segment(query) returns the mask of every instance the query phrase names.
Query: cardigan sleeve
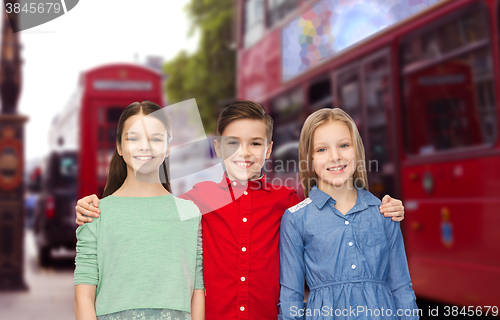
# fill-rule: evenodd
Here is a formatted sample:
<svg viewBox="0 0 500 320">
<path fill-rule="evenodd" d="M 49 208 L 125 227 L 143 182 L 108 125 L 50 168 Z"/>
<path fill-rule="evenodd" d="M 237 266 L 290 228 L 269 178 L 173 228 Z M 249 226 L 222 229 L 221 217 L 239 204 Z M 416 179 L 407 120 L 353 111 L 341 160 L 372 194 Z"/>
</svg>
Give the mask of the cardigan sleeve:
<svg viewBox="0 0 500 320">
<path fill-rule="evenodd" d="M 98 264 L 97 257 L 97 247 L 96 224 L 99 219 L 95 219 L 93 223 L 87 223 L 77 228 L 76 233 L 77 240 L 74 277 L 74 285 L 81 284 L 97 285 L 99 280 Z"/>
</svg>

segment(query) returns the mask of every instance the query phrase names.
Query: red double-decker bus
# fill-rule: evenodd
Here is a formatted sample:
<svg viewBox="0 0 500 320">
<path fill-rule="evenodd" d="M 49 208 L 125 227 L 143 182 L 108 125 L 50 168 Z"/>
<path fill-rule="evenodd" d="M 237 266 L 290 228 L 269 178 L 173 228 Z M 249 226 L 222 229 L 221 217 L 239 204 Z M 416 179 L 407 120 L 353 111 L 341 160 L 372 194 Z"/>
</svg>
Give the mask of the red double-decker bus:
<svg viewBox="0 0 500 320">
<path fill-rule="evenodd" d="M 92 69 L 82 73 L 77 90 L 63 110 L 54 118 L 49 135 L 49 155 L 42 161 L 42 179 L 40 193 L 35 210 L 35 234 L 40 261 L 43 265 L 50 261 L 51 249 L 61 247 L 74 248 L 76 241 L 75 237 L 74 206 L 78 198 L 94 193 L 101 198 L 106 183 L 108 166 L 116 146 L 116 131 L 119 118 L 126 106 L 136 101 L 150 100 L 163 105 L 162 74 L 151 69 L 131 64 L 112 64 Z"/>
<path fill-rule="evenodd" d="M 496 306 L 500 300 L 500 233 L 496 230 L 500 224 L 500 144 L 498 139 L 500 70 L 499 27 L 500 2 L 496 0 L 457 0 L 449 1 L 417 0 L 399 1 L 369 0 L 248 0 L 237 2 L 237 98 L 262 102 L 275 120 L 273 184 L 283 182 L 298 188 L 296 160 L 299 134 L 305 118 L 311 113 L 321 108 L 339 107 L 349 113 L 358 126 L 365 145 L 370 191 L 381 198 L 385 193 L 403 199 L 406 213 L 403 228 L 409 264 L 415 291 L 419 297 L 456 305 L 471 306 Z"/>
</svg>

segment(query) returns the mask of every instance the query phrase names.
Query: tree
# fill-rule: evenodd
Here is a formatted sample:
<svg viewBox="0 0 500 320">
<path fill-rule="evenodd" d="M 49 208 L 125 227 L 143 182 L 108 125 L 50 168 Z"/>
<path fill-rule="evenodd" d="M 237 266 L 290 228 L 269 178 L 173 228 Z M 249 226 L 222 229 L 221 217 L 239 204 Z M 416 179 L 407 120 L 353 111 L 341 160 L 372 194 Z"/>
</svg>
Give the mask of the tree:
<svg viewBox="0 0 500 320">
<path fill-rule="evenodd" d="M 213 133 L 218 107 L 222 101 L 229 100 L 235 98 L 236 53 L 232 46 L 232 24 L 234 4 L 233 0 L 192 0 L 186 8 L 188 15 L 192 22 L 191 31 L 200 30 L 200 43 L 198 49 L 194 54 L 190 55 L 183 51 L 178 54 L 173 60 L 166 63 L 164 69 L 168 76 L 165 89 L 170 103 L 179 102 L 188 99 L 195 98 L 207 133 Z"/>
</svg>

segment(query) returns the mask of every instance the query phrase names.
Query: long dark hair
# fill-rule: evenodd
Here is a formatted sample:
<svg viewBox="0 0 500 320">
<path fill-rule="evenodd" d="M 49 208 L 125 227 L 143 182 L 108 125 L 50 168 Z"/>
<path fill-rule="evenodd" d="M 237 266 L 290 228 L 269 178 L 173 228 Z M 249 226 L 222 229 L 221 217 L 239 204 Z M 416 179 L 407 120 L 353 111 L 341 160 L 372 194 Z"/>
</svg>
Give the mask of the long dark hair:
<svg viewBox="0 0 500 320">
<path fill-rule="evenodd" d="M 166 113 L 162 111 L 162 107 L 155 103 L 147 100 L 140 102 L 135 102 L 126 107 L 120 116 L 117 128 L 116 139 L 117 143 L 121 144 L 122 133 L 125 121 L 132 116 L 139 114 L 150 115 L 161 121 L 165 127 L 167 132 L 167 141 L 169 146 L 172 139 L 172 129 L 170 121 Z M 119 155 L 116 146 L 111 160 L 106 185 L 102 196 L 105 197 L 112 194 L 122 186 L 127 176 L 127 166 L 123 158 Z M 169 157 L 166 157 L 161 166 L 162 170 L 159 173 L 161 182 L 164 188 L 169 192 L 171 192 L 171 188 L 168 174 L 169 166 Z"/>
</svg>

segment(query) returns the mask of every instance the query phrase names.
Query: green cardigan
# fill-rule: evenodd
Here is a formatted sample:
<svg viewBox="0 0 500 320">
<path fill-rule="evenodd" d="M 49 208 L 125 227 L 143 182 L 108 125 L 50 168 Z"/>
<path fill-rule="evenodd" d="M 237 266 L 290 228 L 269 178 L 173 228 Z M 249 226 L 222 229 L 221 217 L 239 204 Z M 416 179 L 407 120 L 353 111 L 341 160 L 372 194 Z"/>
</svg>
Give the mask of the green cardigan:
<svg viewBox="0 0 500 320">
<path fill-rule="evenodd" d="M 190 201 L 177 198 L 172 195 L 152 197 L 123 197 L 109 196 L 101 200 L 99 206 L 101 213 L 100 217 L 79 227 L 76 232 L 77 240 L 74 279 L 75 285 L 80 284 L 96 285 L 96 315 L 102 315 L 130 309 L 151 308 L 165 308 L 190 312 L 193 289 L 204 289 L 202 263 L 201 216 L 198 208 Z"/>
</svg>

